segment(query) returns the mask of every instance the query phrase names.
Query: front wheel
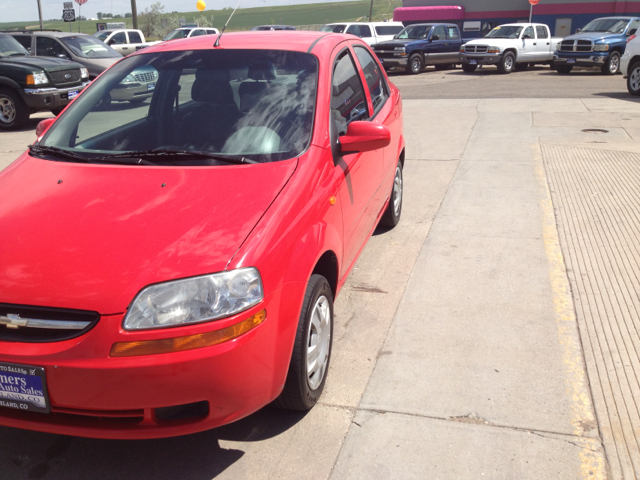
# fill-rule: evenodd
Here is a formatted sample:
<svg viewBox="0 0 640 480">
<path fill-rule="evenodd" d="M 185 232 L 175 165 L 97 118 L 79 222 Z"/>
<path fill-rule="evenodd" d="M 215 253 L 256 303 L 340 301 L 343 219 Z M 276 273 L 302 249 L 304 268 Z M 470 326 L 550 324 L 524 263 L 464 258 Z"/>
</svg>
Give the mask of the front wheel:
<svg viewBox="0 0 640 480">
<path fill-rule="evenodd" d="M 333 331 L 333 298 L 332 291 L 327 280 L 322 276 L 315 274 L 310 278 L 306 291 L 300 316 L 291 360 L 285 384 L 282 392 L 275 402 L 276 406 L 286 409 L 303 411 L 311 409 L 317 402 L 324 388 L 331 354 Z"/>
<path fill-rule="evenodd" d="M 515 56 L 512 52 L 508 52 L 504 54 L 502 59 L 497 66 L 499 73 L 503 74 L 507 74 L 511 73 L 514 69 L 516 64 Z"/>
<path fill-rule="evenodd" d="M 28 121 L 30 114 L 29 109 L 20 96 L 15 91 L 8 89 L 0 89 L 0 129 L 4 130 L 8 130 L 20 128 Z"/>
<path fill-rule="evenodd" d="M 407 67 L 407 73 L 414 74 L 419 74 L 422 70 L 424 63 L 421 54 L 414 54 L 410 56 L 409 61 Z"/>
<path fill-rule="evenodd" d="M 402 210 L 403 192 L 403 168 L 402 163 L 398 162 L 395 172 L 394 179 L 394 183 L 388 205 L 384 213 L 379 222 L 381 226 L 393 228 L 399 223 Z"/>
<path fill-rule="evenodd" d="M 560 74 L 568 74 L 572 71 L 573 67 L 572 66 L 564 65 L 560 65 L 556 67 L 556 71 Z"/>
<path fill-rule="evenodd" d="M 620 69 L 620 53 L 613 51 L 609 56 L 605 62 L 601 69 L 602 73 L 608 75 L 614 75 L 618 73 Z"/>
<path fill-rule="evenodd" d="M 636 61 L 636 62 L 632 64 L 628 71 L 627 86 L 628 90 L 631 95 L 638 96 L 640 95 L 640 61 Z"/>
</svg>

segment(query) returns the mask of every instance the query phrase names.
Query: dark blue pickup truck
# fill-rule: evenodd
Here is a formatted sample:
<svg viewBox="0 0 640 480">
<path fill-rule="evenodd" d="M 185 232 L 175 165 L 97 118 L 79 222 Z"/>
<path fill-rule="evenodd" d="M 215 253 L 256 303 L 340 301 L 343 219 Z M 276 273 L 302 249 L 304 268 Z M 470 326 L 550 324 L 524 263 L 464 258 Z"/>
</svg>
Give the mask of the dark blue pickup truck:
<svg viewBox="0 0 640 480">
<path fill-rule="evenodd" d="M 635 35 L 637 30 L 640 26 L 640 18 L 634 17 L 603 17 L 590 22 L 578 33 L 564 38 L 560 43 L 554 57 L 554 64 L 557 71 L 562 74 L 569 74 L 574 66 L 589 67 L 596 67 L 601 69 L 602 73 L 612 75 L 618 73 L 620 69 L 620 59 L 625 50 L 627 41 L 631 35 Z"/>
<path fill-rule="evenodd" d="M 460 34 L 459 27 L 455 24 L 424 23 L 426 24 L 414 24 L 406 27 L 391 40 L 372 45 L 372 48 L 386 70 L 398 67 L 405 68 L 408 73 L 419 74 L 425 66 L 433 65 L 438 69 L 446 69 L 461 63 L 460 56 L 460 48 L 463 43 Z"/>
</svg>

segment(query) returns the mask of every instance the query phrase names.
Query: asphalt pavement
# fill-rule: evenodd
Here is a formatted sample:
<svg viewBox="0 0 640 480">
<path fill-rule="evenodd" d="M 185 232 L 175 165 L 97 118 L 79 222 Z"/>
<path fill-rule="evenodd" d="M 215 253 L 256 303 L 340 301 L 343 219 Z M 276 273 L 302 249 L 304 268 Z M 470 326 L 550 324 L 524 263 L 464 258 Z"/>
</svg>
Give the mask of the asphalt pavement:
<svg viewBox="0 0 640 480">
<path fill-rule="evenodd" d="M 0 478 L 13 478 L 294 479 L 432 479 L 632 479 L 640 474 L 638 397 L 639 258 L 636 246 L 640 228 L 637 190 L 640 154 L 640 102 L 627 95 L 622 76 L 609 77 L 589 72 L 562 77 L 543 67 L 502 77 L 485 69 L 472 75 L 457 70 L 390 77 L 403 91 L 406 146 L 404 217 L 394 230 L 375 232 L 336 302 L 334 350 L 326 390 L 319 404 L 307 414 L 295 414 L 267 408 L 237 423 L 195 435 L 152 441 L 113 441 L 82 439 L 0 428 Z M 34 137 L 32 128 L 13 134 L 0 133 L 0 168 L 10 163 Z"/>
</svg>

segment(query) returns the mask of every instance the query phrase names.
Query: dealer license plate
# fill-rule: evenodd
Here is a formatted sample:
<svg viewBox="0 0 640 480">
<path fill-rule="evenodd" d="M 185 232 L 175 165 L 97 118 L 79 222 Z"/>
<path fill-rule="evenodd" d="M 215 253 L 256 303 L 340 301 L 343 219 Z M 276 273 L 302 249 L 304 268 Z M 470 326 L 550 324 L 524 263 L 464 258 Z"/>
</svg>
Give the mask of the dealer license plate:
<svg viewBox="0 0 640 480">
<path fill-rule="evenodd" d="M 150 83 L 146 85 L 148 90 L 153 90 L 155 87 L 155 83 Z"/>
<path fill-rule="evenodd" d="M 470 60 L 470 64 L 474 65 L 477 64 L 477 60 Z"/>
<path fill-rule="evenodd" d="M 6 407 L 24 411 L 31 411 L 43 413 L 50 413 L 50 407 L 46 385 L 46 376 L 44 368 L 6 363 L 0 363 L 0 407 Z"/>
<path fill-rule="evenodd" d="M 569 63 L 575 63 L 576 61 L 576 59 L 571 59 L 571 58 L 566 61 Z"/>
<path fill-rule="evenodd" d="M 78 95 L 78 91 L 69 91 L 68 94 L 68 99 L 70 100 L 77 96 Z"/>
</svg>

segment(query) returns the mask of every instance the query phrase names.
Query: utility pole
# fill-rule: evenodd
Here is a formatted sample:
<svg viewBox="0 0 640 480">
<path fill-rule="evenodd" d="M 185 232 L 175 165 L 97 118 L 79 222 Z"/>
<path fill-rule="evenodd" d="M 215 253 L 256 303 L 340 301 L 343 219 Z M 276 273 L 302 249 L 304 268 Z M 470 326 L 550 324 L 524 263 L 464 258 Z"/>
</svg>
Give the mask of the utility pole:
<svg viewBox="0 0 640 480">
<path fill-rule="evenodd" d="M 132 15 L 133 29 L 138 29 L 137 14 L 136 0 L 131 0 Z"/>
<path fill-rule="evenodd" d="M 41 5 L 41 1 L 39 0 L 37 0 L 38 5 L 39 19 L 40 29 L 42 32 L 43 28 L 43 23 Z"/>
<path fill-rule="evenodd" d="M 372 12 L 373 4 L 373 0 L 371 0 L 370 9 L 369 18 L 369 22 L 372 22 Z"/>
</svg>

